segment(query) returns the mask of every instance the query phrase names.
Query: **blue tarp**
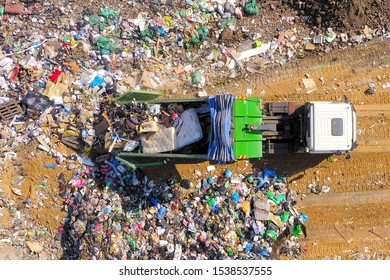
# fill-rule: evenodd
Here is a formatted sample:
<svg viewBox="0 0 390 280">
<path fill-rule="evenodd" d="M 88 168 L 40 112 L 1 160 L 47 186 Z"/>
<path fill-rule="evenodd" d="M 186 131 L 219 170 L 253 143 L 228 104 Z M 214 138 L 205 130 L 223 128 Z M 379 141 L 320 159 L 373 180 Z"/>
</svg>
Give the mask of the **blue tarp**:
<svg viewBox="0 0 390 280">
<path fill-rule="evenodd" d="M 235 160 L 232 143 L 231 136 L 231 123 L 232 113 L 234 102 L 236 96 L 229 94 L 222 95 L 218 95 L 209 97 L 209 101 L 210 111 L 212 126 L 211 139 L 208 152 L 208 159 L 213 160 L 225 162 L 229 162 Z"/>
</svg>

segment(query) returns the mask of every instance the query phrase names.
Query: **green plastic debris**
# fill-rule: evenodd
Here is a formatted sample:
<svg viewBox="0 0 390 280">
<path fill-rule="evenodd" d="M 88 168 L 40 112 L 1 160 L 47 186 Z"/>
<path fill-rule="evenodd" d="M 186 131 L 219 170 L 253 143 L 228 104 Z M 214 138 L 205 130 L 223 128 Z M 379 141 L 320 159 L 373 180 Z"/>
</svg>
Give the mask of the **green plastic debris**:
<svg viewBox="0 0 390 280">
<path fill-rule="evenodd" d="M 186 16 L 186 11 L 183 9 L 179 11 L 179 13 L 180 17 L 185 18 L 186 18 L 187 14 Z"/>
<path fill-rule="evenodd" d="M 267 196 L 270 200 L 274 201 L 277 205 L 281 204 L 286 198 L 286 196 L 284 195 L 275 196 L 275 194 L 271 192 L 267 192 Z"/>
<path fill-rule="evenodd" d="M 233 24 L 237 21 L 235 17 L 231 17 L 229 18 L 228 18 L 222 21 L 222 22 L 219 27 L 221 28 L 219 29 L 222 29 L 227 28 L 225 27 L 231 24 Z"/>
<path fill-rule="evenodd" d="M 147 37 L 151 39 L 155 37 L 156 35 L 151 29 L 147 28 L 143 29 L 145 30 L 140 31 L 140 34 L 142 38 Z"/>
<path fill-rule="evenodd" d="M 329 163 L 335 162 L 333 161 L 335 160 L 331 157 L 329 157 L 325 160 Z"/>
<path fill-rule="evenodd" d="M 215 205 L 215 198 L 208 198 L 207 201 L 208 201 L 208 205 L 211 207 Z"/>
<path fill-rule="evenodd" d="M 279 216 L 280 220 L 285 223 L 286 222 L 289 220 L 290 214 L 289 212 L 285 211 L 284 212 L 284 213 Z"/>
<path fill-rule="evenodd" d="M 257 15 L 259 12 L 259 8 L 257 4 L 256 0 L 249 0 L 245 6 L 244 5 L 244 10 L 247 14 L 252 15 Z"/>
<path fill-rule="evenodd" d="M 302 231 L 301 226 L 300 224 L 296 224 L 294 223 L 292 235 L 294 236 L 298 236 Z"/>
<path fill-rule="evenodd" d="M 184 46 L 187 50 L 188 49 L 195 45 L 200 45 L 201 43 L 201 42 L 198 37 L 194 37 L 190 39 Z"/>
<path fill-rule="evenodd" d="M 332 33 L 327 33 L 325 38 L 325 42 L 326 41 L 330 43 L 336 38 L 336 34 Z"/>
<path fill-rule="evenodd" d="M 0 9 L 0 15 L 3 15 L 5 10 L 4 6 L 1 6 Z"/>
<path fill-rule="evenodd" d="M 201 83 L 202 79 L 202 75 L 199 71 L 195 71 L 192 76 L 192 82 L 193 84 L 198 85 Z"/>
<path fill-rule="evenodd" d="M 91 15 L 89 18 L 89 24 L 92 26 L 94 26 L 100 23 L 100 17 L 95 15 Z"/>
<path fill-rule="evenodd" d="M 266 237 L 270 237 L 274 239 L 277 239 L 277 235 L 276 231 L 272 230 L 268 230 L 264 233 L 268 236 Z"/>
<path fill-rule="evenodd" d="M 134 250 L 138 249 L 138 245 L 136 243 L 131 237 L 127 237 L 127 239 L 130 244 L 130 246 L 131 244 Z"/>
<path fill-rule="evenodd" d="M 208 29 L 206 27 L 202 26 L 198 29 L 198 35 L 200 40 L 202 40 L 206 38 L 209 34 L 210 33 Z"/>
<path fill-rule="evenodd" d="M 98 27 L 99 31 L 103 31 L 107 26 L 106 23 L 102 22 L 98 24 Z"/>
<path fill-rule="evenodd" d="M 111 52 L 115 50 L 116 47 L 112 39 L 105 37 L 100 37 L 97 41 L 95 47 L 94 45 L 94 49 L 99 50 L 107 50 Z"/>
<path fill-rule="evenodd" d="M 201 43 L 201 42 L 198 37 L 194 37 L 190 39 L 189 42 L 190 45 L 196 45 L 196 44 L 200 45 Z"/>
<path fill-rule="evenodd" d="M 255 41 L 253 44 L 254 48 L 260 47 L 262 44 L 262 42 L 260 41 Z"/>
<path fill-rule="evenodd" d="M 102 9 L 100 15 L 101 15 L 106 18 L 112 17 L 113 18 L 118 18 L 119 16 L 120 15 L 110 8 L 106 7 Z"/>
</svg>

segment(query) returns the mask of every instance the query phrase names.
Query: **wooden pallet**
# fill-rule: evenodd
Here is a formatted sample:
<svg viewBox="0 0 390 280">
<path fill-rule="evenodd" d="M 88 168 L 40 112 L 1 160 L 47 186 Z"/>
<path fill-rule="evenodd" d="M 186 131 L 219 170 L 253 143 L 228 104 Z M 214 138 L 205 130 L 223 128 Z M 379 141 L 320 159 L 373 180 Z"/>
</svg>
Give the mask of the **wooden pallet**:
<svg viewBox="0 0 390 280">
<path fill-rule="evenodd" d="M 1 103 L 0 106 L 0 119 L 5 120 L 11 119 L 16 115 L 23 113 L 23 111 L 18 101 L 8 101 L 10 102 Z"/>
</svg>

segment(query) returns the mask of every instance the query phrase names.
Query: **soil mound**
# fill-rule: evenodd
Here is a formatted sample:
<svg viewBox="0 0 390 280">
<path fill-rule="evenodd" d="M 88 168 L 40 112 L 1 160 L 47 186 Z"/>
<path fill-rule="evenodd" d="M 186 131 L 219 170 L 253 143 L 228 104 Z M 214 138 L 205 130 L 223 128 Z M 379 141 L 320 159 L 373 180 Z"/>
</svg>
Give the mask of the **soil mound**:
<svg viewBox="0 0 390 280">
<path fill-rule="evenodd" d="M 384 28 L 388 30 L 390 26 L 390 10 L 388 0 L 308 0 L 304 1 L 294 1 L 294 7 L 304 12 L 304 13 L 313 24 L 320 27 L 331 27 L 339 31 L 343 30 L 360 29 L 367 25 L 371 28 L 376 29 L 380 29 Z"/>
</svg>

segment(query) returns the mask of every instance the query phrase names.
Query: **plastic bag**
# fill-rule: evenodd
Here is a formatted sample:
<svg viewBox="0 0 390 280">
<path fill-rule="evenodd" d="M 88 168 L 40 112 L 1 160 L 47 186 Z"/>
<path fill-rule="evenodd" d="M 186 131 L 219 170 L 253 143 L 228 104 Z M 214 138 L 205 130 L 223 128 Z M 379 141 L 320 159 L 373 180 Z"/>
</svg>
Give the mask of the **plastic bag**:
<svg viewBox="0 0 390 280">
<path fill-rule="evenodd" d="M 200 40 L 202 40 L 206 38 L 209 34 L 210 33 L 208 29 L 206 27 L 202 26 L 198 29 L 198 35 Z"/>
<path fill-rule="evenodd" d="M 252 15 L 257 15 L 259 11 L 259 8 L 257 4 L 256 0 L 249 0 L 245 6 L 244 5 L 244 10 L 247 14 Z"/>
<path fill-rule="evenodd" d="M 150 29 L 148 28 L 143 29 L 145 30 L 140 31 L 141 38 L 142 37 L 147 37 L 151 39 L 155 37 L 155 33 Z"/>
<path fill-rule="evenodd" d="M 196 44 L 200 45 L 201 43 L 201 42 L 198 37 L 194 37 L 190 39 L 188 43 L 191 45 L 196 45 Z"/>
<path fill-rule="evenodd" d="M 267 192 L 267 195 L 268 199 L 272 200 L 273 201 L 278 205 L 282 203 L 286 198 L 286 196 L 284 195 L 275 196 L 275 194 L 271 192 Z"/>
<path fill-rule="evenodd" d="M 192 83 L 196 85 L 200 84 L 202 80 L 202 75 L 199 71 L 195 71 L 192 76 Z"/>
<path fill-rule="evenodd" d="M 103 84 L 105 82 L 104 78 L 100 76 L 96 76 L 90 84 L 91 87 L 99 86 Z"/>
<path fill-rule="evenodd" d="M 299 224 L 294 224 L 292 235 L 294 236 L 298 236 L 302 231 L 301 225 Z"/>
<path fill-rule="evenodd" d="M 107 50 L 111 51 L 115 50 L 116 47 L 111 39 L 106 37 L 101 37 L 97 40 L 96 44 L 94 48 L 97 50 Z"/>
<path fill-rule="evenodd" d="M 101 12 L 100 15 L 106 18 L 112 17 L 113 18 L 118 18 L 119 16 L 120 15 L 110 8 L 106 7 L 102 9 L 101 8 Z"/>
<path fill-rule="evenodd" d="M 285 211 L 284 212 L 281 216 L 280 214 L 280 217 L 281 221 L 285 223 L 286 222 L 288 221 L 290 216 L 289 212 Z"/>
</svg>

